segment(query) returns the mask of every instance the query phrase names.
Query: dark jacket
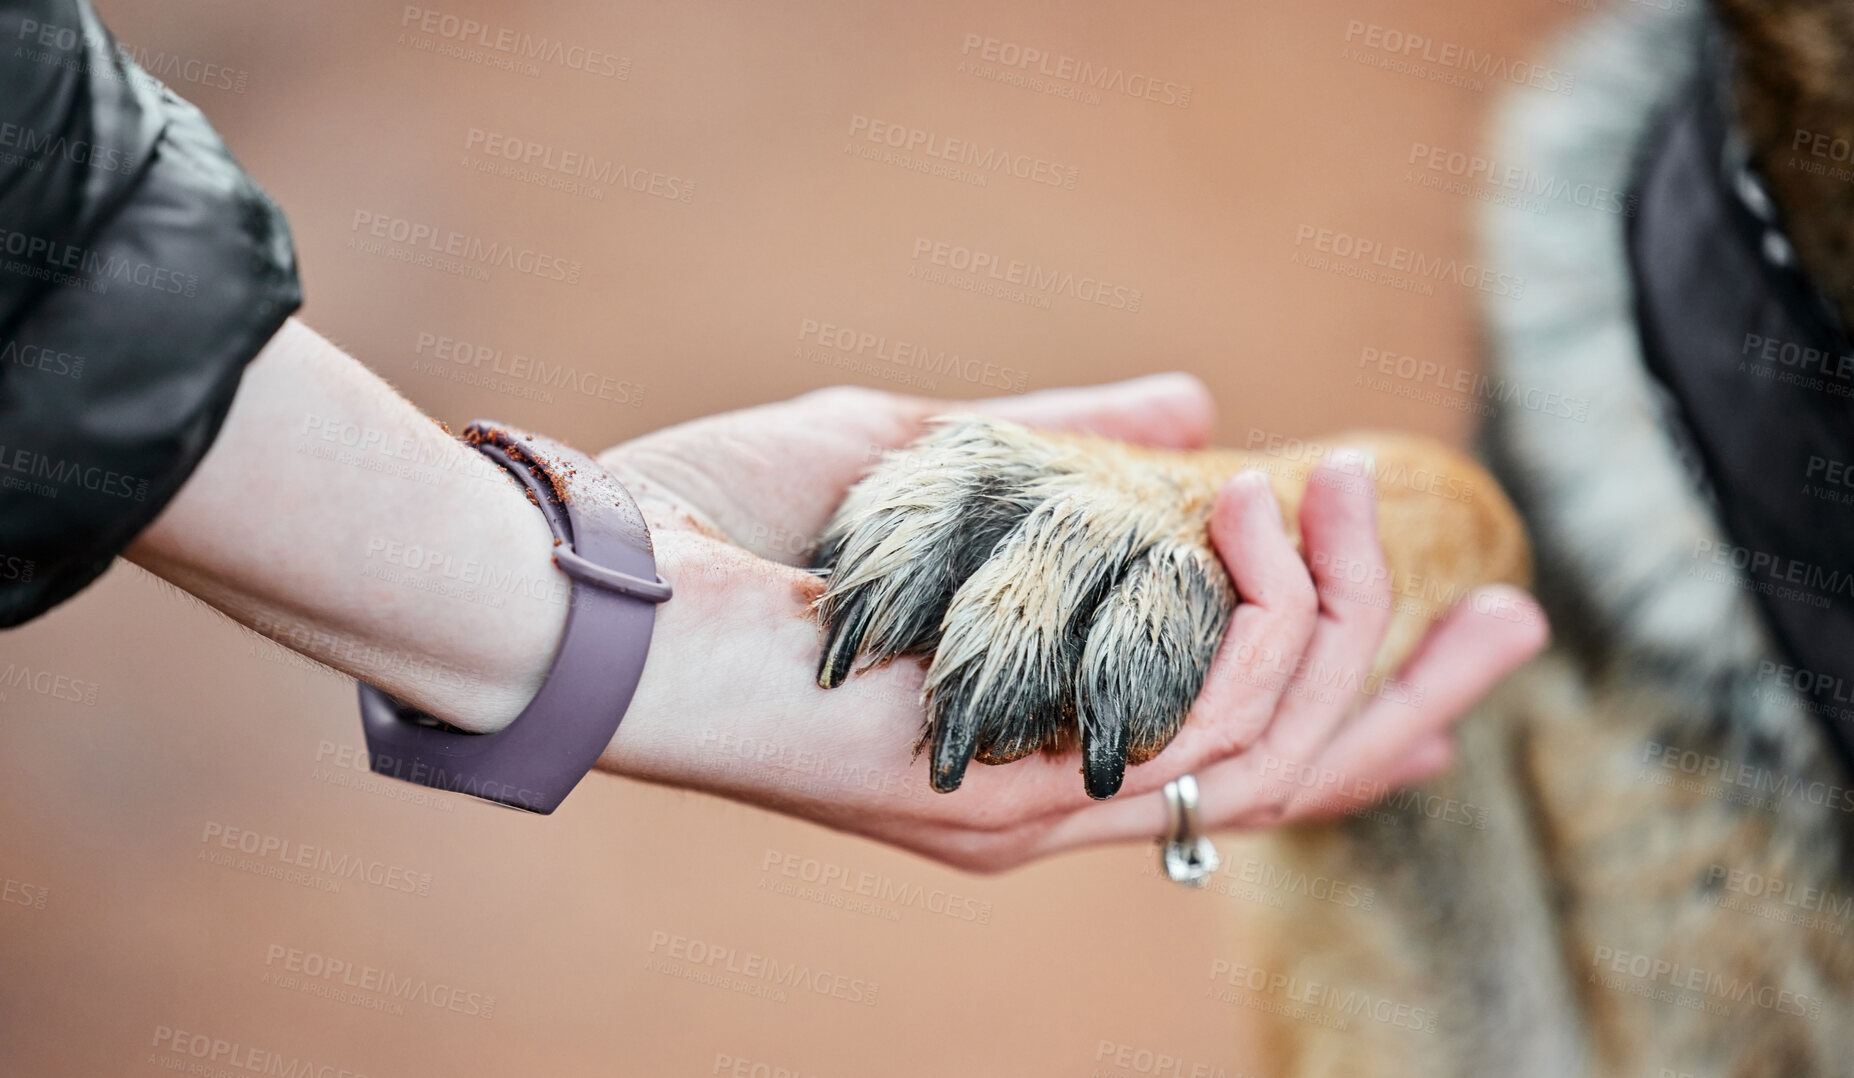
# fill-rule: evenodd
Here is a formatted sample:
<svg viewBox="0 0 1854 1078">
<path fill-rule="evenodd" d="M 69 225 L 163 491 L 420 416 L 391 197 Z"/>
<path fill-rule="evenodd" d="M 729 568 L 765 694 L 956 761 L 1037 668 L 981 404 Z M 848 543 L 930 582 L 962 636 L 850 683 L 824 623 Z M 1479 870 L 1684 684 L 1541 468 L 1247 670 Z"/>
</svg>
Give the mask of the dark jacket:
<svg viewBox="0 0 1854 1078">
<path fill-rule="evenodd" d="M 29 620 L 88 585 L 154 519 L 196 466 L 220 429 L 243 369 L 301 302 L 292 245 L 282 213 L 241 169 L 202 115 L 126 57 L 85 0 L 0 0 L 0 628 Z"/>
</svg>

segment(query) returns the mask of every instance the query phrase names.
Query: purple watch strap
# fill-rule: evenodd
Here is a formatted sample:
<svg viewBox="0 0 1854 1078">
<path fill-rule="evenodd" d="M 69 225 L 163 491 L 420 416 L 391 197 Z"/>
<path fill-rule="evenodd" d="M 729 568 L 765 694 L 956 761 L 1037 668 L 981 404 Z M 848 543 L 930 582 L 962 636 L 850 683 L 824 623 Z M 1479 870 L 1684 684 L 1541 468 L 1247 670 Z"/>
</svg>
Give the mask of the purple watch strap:
<svg viewBox="0 0 1854 1078">
<path fill-rule="evenodd" d="M 555 534 L 555 564 L 572 579 L 565 630 L 550 672 L 534 698 L 507 728 L 492 734 L 467 734 L 405 704 L 364 682 L 359 685 L 361 715 L 373 772 L 542 814 L 551 813 L 596 762 L 617 729 L 638 684 L 648 651 L 656 604 L 670 598 L 671 588 L 657 573 L 645 521 L 628 492 L 589 457 L 559 442 L 480 420 L 466 428 L 463 439 L 500 464 L 523 483 Z"/>
</svg>

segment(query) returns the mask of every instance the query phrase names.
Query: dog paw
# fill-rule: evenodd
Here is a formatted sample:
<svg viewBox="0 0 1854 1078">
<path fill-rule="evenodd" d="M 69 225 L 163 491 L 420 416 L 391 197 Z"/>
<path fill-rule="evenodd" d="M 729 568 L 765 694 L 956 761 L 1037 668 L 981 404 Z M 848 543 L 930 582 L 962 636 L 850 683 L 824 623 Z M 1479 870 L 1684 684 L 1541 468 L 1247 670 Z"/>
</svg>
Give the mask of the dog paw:
<svg viewBox="0 0 1854 1078">
<path fill-rule="evenodd" d="M 1099 799 L 1120 789 L 1126 765 L 1150 760 L 1172 740 L 1201 688 L 1237 599 L 1207 534 L 1217 476 L 1100 440 L 1038 433 L 994 418 L 951 417 L 906 449 L 891 452 L 849 494 L 821 539 L 816 565 L 827 574 L 827 589 L 814 603 L 824 637 L 818 684 L 833 689 L 856 669 L 911 655 L 929 661 L 923 694 L 928 718 L 919 747 L 929 750 L 932 785 L 943 793 L 959 787 L 970 760 L 1002 764 L 1041 750 L 1081 749 L 1086 790 Z"/>
</svg>

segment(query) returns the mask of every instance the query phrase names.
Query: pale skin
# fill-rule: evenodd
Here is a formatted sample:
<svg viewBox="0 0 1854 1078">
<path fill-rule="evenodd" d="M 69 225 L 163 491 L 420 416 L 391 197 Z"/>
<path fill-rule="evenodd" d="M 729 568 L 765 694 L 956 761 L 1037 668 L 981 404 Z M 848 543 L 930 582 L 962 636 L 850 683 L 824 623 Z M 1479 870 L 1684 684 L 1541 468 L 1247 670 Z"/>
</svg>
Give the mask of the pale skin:
<svg viewBox="0 0 1854 1078">
<path fill-rule="evenodd" d="M 1213 541 L 1243 598 L 1204 689 L 1179 737 L 1153 761 L 1131 769 L 1117 798 L 1095 803 L 1083 793 L 1077 757 L 1040 755 L 1000 767 L 974 767 L 958 792 L 935 795 L 911 750 L 922 723 L 920 664 L 901 660 L 826 692 L 815 683 L 820 636 L 807 607 L 818 582 L 801 568 L 803 548 L 880 450 L 909 443 L 932 415 L 961 410 L 1169 448 L 1201 448 L 1213 429 L 1213 406 L 1203 385 L 1187 375 L 1161 375 L 1113 385 L 953 403 L 845 387 L 678 425 L 608 449 L 598 459 L 638 497 L 674 599 L 661 606 L 638 693 L 598 766 L 619 775 L 717 794 L 877 839 L 968 870 L 997 872 L 1065 849 L 1155 837 L 1167 823 L 1160 787 L 1188 771 L 1198 776 L 1207 828 L 1272 826 L 1357 807 L 1366 794 L 1429 778 L 1450 764 L 1452 724 L 1500 678 L 1544 646 L 1545 621 L 1528 595 L 1500 586 L 1440 621 L 1400 674 L 1414 692 L 1395 699 L 1296 691 L 1296 669 L 1367 671 L 1388 623 L 1390 603 L 1355 586 L 1325 589 L 1307 564 L 1381 564 L 1372 484 L 1312 483 L 1299 512 L 1307 561 L 1289 543 L 1264 476 L 1235 475 L 1221 491 L 1211 523 Z M 221 434 L 182 491 L 125 555 L 252 628 L 470 731 L 495 731 L 517 716 L 544 679 L 564 626 L 563 585 L 543 518 L 496 466 L 452 438 L 357 361 L 293 319 L 247 369 Z M 419 586 L 440 579 L 476 579 L 517 581 L 493 607 L 485 589 Z M 1310 788 L 1280 776 L 1315 773 L 1342 777 Z M 451 575 L 435 577 L 423 553 L 438 552 Z"/>
</svg>

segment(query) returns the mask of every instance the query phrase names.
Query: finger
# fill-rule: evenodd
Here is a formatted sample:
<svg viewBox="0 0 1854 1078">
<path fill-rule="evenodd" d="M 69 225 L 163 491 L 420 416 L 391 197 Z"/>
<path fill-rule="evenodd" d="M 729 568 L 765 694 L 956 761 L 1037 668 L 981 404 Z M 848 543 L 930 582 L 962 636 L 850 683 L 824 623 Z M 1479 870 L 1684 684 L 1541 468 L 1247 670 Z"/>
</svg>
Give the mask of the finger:
<svg viewBox="0 0 1854 1078">
<path fill-rule="evenodd" d="M 927 825 L 921 830 L 931 838 L 923 845 L 927 851 L 969 871 L 996 871 L 1066 851 L 1110 843 L 1162 839 L 1171 822 L 1162 792 L 1156 791 L 1103 803 L 1097 802 L 1057 815 L 992 830 L 977 830 L 961 825 Z M 1420 742 L 1388 773 L 1387 784 L 1380 792 L 1430 780 L 1454 764 L 1457 750 L 1447 735 L 1436 734 Z M 1334 796 L 1299 807 L 1278 822 L 1316 822 L 1367 807 L 1378 798 L 1363 796 Z M 1200 792 L 1200 822 L 1217 818 L 1206 814 L 1205 793 Z M 1216 822 L 1199 824 L 1204 831 L 1222 830 L 1232 825 Z"/>
<path fill-rule="evenodd" d="M 1264 732 L 1316 619 L 1319 605 L 1306 566 L 1285 533 L 1278 502 L 1265 474 L 1251 469 L 1228 479 L 1219 495 L 1210 522 L 1211 536 L 1241 598 L 1189 717 L 1170 745 L 1149 763 L 1128 770 L 1121 792 L 1107 804 L 1090 805 L 1076 783 L 1073 760 L 1042 756 L 1016 763 L 1010 770 L 1019 821 L 1058 821 L 1084 807 L 1106 810 L 1087 814 L 1110 836 L 1142 819 L 1142 810 L 1132 803 L 1188 771 L 1201 773 L 1241 752 Z M 988 792 L 1004 778 L 982 773 L 966 775 L 966 785 L 981 784 Z"/>
<path fill-rule="evenodd" d="M 1367 808 L 1388 794 L 1404 787 L 1417 785 L 1435 778 L 1453 765 L 1457 756 L 1456 746 L 1448 734 L 1432 734 L 1418 741 L 1405 755 L 1385 769 L 1375 782 L 1337 789 L 1328 796 L 1293 803 L 1282 815 L 1280 823 L 1294 823 L 1321 821 Z"/>
<path fill-rule="evenodd" d="M 1099 802 L 1044 818 L 1025 828 L 1025 843 L 1035 850 L 1035 856 L 1112 842 L 1123 842 L 1162 837 L 1171 822 L 1163 793 L 1157 788 L 1137 794 L 1126 792 L 1109 802 Z M 1267 826 L 1257 821 L 1248 791 L 1265 783 L 1283 783 L 1281 775 L 1265 774 L 1254 754 L 1224 759 L 1196 769 L 1181 769 L 1195 774 L 1199 791 L 1199 827 L 1206 832 L 1238 827 Z M 1284 795 L 1274 800 L 1281 806 L 1269 822 L 1278 822 L 1288 803 Z M 1168 774 L 1165 783 L 1177 777 Z"/>
<path fill-rule="evenodd" d="M 1257 740 L 1268 727 L 1317 617 L 1318 601 L 1305 565 L 1285 534 L 1278 502 L 1265 475 L 1251 469 L 1228 479 L 1213 510 L 1209 530 L 1241 599 L 1189 717 L 1171 744 L 1149 763 L 1127 771 L 1122 791 L 1111 803 L 1089 807 L 1087 825 L 1103 836 L 1124 835 L 1127 828 L 1143 827 L 1150 810 L 1140 807 L 1143 797 L 1183 774 L 1227 764 Z M 1075 811 L 1074 801 L 1060 794 L 1042 802 L 1041 815 L 1051 817 Z"/>
<path fill-rule="evenodd" d="M 1035 428 L 1083 432 L 1159 448 L 1185 449 L 1202 447 L 1208 442 L 1216 418 L 1212 397 L 1202 381 L 1189 373 L 1170 372 L 1099 386 L 1051 389 L 1019 395 L 968 402 L 945 402 L 934 414 L 944 411 L 969 411 L 1003 418 Z"/>
<path fill-rule="evenodd" d="M 901 395 L 857 387 L 834 387 L 801 395 L 780 406 L 830 424 L 833 430 L 850 429 L 861 441 L 878 448 L 900 448 L 921 435 L 929 418 L 950 413 L 972 413 L 994 416 L 1035 428 L 1081 432 L 1163 448 L 1197 448 L 1207 444 L 1215 421 L 1215 405 L 1208 389 L 1198 377 L 1184 372 L 1170 372 L 1097 385 L 1053 388 L 1006 396 L 960 400 Z"/>
<path fill-rule="evenodd" d="M 1152 789 L 1136 793 L 1126 791 L 1112 801 L 1094 804 L 1040 821 L 1043 829 L 1031 840 L 1040 854 L 1104 843 L 1148 839 L 1161 836 L 1169 824 L 1169 814 L 1161 789 L 1164 784 L 1187 772 L 1195 774 L 1199 791 L 1199 821 L 1204 832 L 1248 825 L 1236 818 L 1252 801 L 1247 792 L 1260 784 L 1280 781 L 1276 775 L 1264 775 L 1258 755 L 1245 754 L 1214 761 L 1198 767 L 1179 767 L 1162 775 Z M 1173 750 L 1167 749 L 1149 768 L 1166 760 Z M 1286 795 L 1276 799 L 1285 809 Z"/>
<path fill-rule="evenodd" d="M 1241 752 L 1262 736 L 1317 619 L 1318 603 L 1307 568 L 1285 533 L 1279 503 L 1265 474 L 1251 469 L 1230 478 L 1220 492 L 1210 520 L 1210 533 L 1241 600 L 1223 637 L 1202 689 L 1177 737 L 1151 762 L 1128 770 L 1116 802 L 1161 788 L 1166 782 Z M 1078 808 L 1072 760 L 1041 757 L 1014 764 L 1020 797 L 1035 790 L 1034 799 L 1019 801 L 1025 819 L 1071 812 Z"/>
<path fill-rule="evenodd" d="M 1173 775 L 1142 784 L 1151 789 L 1183 771 L 1246 749 L 1265 733 L 1313 631 L 1318 615 L 1318 600 L 1307 567 L 1286 535 L 1279 504 L 1265 474 L 1250 469 L 1226 481 L 1210 518 L 1210 535 L 1239 595 L 1239 603 L 1184 728 L 1159 758 Z"/>
<path fill-rule="evenodd" d="M 1319 614 L 1304 660 L 1296 667 L 1296 677 L 1305 690 L 1285 695 L 1260 748 L 1298 762 L 1314 759 L 1355 709 L 1360 689 L 1378 650 L 1391 617 L 1391 586 L 1377 527 L 1377 489 L 1372 455 L 1363 449 L 1334 449 L 1309 477 L 1299 516 L 1309 569 L 1318 598 Z"/>
<path fill-rule="evenodd" d="M 1377 697 L 1338 735 L 1314 763 L 1319 772 L 1347 776 L 1349 785 L 1365 789 L 1378 784 L 1423 740 L 1445 731 L 1507 674 L 1537 653 L 1550 636 L 1544 615 L 1529 595 L 1514 587 L 1497 585 L 1476 590 L 1427 636 L 1401 674 L 1402 691 Z M 1309 795 L 1304 791 L 1293 800 L 1304 801 Z"/>
<path fill-rule="evenodd" d="M 1150 771 L 1171 758 L 1177 742 L 1150 765 L 1129 775 L 1128 790 L 1111 802 L 1088 804 L 1036 820 L 1026 841 L 1039 855 L 1106 842 L 1138 840 L 1159 835 L 1169 822 L 1159 786 L 1185 772 L 1195 773 L 1200 793 L 1199 816 L 1204 830 L 1271 827 L 1287 821 L 1320 819 L 1369 805 L 1398 787 L 1427 780 L 1451 765 L 1455 752 L 1446 728 L 1508 672 L 1542 647 L 1547 635 L 1544 618 L 1524 591 L 1497 585 L 1479 590 L 1431 634 L 1404 670 L 1410 691 L 1397 702 L 1379 697 L 1311 765 L 1253 751 L 1195 767 L 1188 764 Z M 1151 779 L 1151 786 L 1134 791 L 1134 776 Z M 1393 726 L 1397 737 L 1379 737 Z"/>
<path fill-rule="evenodd" d="M 1150 840 L 1164 835 L 1169 824 L 1168 810 L 1161 792 L 1154 791 L 1137 796 L 1122 795 L 1114 800 L 1094 803 L 1046 824 L 1029 839 L 1035 857 L 1110 843 Z"/>
</svg>

